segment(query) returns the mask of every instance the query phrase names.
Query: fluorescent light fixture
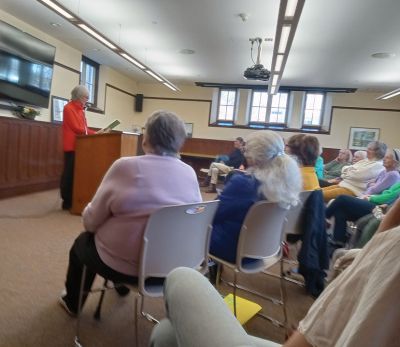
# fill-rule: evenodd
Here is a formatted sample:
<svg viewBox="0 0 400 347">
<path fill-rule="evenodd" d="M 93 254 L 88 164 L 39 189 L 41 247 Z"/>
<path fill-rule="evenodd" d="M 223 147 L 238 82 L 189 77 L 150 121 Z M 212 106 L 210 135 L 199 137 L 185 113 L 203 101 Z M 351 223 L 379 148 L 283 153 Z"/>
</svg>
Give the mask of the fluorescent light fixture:
<svg viewBox="0 0 400 347">
<path fill-rule="evenodd" d="M 277 86 L 276 85 L 272 85 L 270 90 L 270 94 L 274 95 L 276 92 L 276 88 Z"/>
<path fill-rule="evenodd" d="M 176 91 L 178 90 L 166 82 L 163 82 L 163 84 L 169 88 L 174 91 Z"/>
<path fill-rule="evenodd" d="M 285 55 L 279 54 L 278 54 L 276 58 L 275 67 L 273 70 L 275 72 L 280 72 L 281 70 L 283 60 L 284 56 Z"/>
<path fill-rule="evenodd" d="M 160 77 L 150 70 L 145 70 L 146 74 L 147 73 L 156 79 L 157 81 L 162 82 L 164 81 L 160 78 Z"/>
<path fill-rule="evenodd" d="M 278 51 L 277 54 L 281 53 L 281 54 L 285 53 L 288 41 L 291 28 L 291 26 L 289 25 L 284 25 L 282 28 L 281 33 Z"/>
<path fill-rule="evenodd" d="M 285 18 L 288 17 L 294 17 L 296 11 L 298 0 L 288 0 L 287 3 L 285 13 Z"/>
<path fill-rule="evenodd" d="M 39 0 L 41 1 L 50 7 L 55 11 L 60 14 L 64 17 L 70 20 L 74 19 L 74 17 L 69 13 L 59 6 L 51 1 L 52 0 Z"/>
<path fill-rule="evenodd" d="M 98 40 L 113 50 L 117 48 L 117 47 L 110 42 L 102 36 L 85 24 L 78 24 L 79 27 L 84 30 Z"/>
<path fill-rule="evenodd" d="M 380 100 L 385 100 L 391 98 L 400 94 L 400 88 L 399 88 L 397 89 L 396 89 L 388 93 L 382 95 L 375 99 Z"/>
<path fill-rule="evenodd" d="M 279 75 L 274 75 L 272 79 L 272 85 L 275 86 L 278 84 Z"/>
<path fill-rule="evenodd" d="M 121 53 L 120 55 L 129 61 L 137 66 L 142 69 L 146 69 L 144 68 L 146 67 L 133 58 L 126 53 Z"/>
</svg>

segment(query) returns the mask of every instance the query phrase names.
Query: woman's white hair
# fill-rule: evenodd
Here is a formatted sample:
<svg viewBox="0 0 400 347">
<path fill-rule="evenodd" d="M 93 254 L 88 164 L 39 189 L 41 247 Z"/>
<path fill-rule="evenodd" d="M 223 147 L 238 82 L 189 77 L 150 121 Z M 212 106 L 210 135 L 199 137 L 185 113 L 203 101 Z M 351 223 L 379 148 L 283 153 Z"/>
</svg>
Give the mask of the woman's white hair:
<svg viewBox="0 0 400 347">
<path fill-rule="evenodd" d="M 295 160 L 288 155 L 284 153 L 284 143 L 282 138 L 273 131 L 264 130 L 251 133 L 246 140 L 245 153 L 246 158 L 251 165 L 248 171 L 255 176 L 260 183 L 260 191 L 268 201 L 277 202 L 281 207 L 288 208 L 297 205 L 299 198 L 299 194 L 302 189 L 302 177 L 298 166 Z"/>
<path fill-rule="evenodd" d="M 74 87 L 72 91 L 71 92 L 71 100 L 79 100 L 82 96 L 89 95 L 89 91 L 86 86 L 82 85 L 77 85 L 79 86 Z"/>
</svg>

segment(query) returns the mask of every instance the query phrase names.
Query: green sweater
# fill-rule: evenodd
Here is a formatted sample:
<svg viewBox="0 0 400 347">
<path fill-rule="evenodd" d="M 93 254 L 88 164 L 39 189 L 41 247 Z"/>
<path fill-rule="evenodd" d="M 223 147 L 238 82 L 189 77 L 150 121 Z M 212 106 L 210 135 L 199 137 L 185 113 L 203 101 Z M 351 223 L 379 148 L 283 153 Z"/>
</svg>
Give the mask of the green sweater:
<svg viewBox="0 0 400 347">
<path fill-rule="evenodd" d="M 336 160 L 334 160 L 324 165 L 324 177 L 326 180 L 340 177 L 342 168 L 347 165 L 351 165 L 351 163 L 344 162 L 344 163 L 339 162 Z"/>
<path fill-rule="evenodd" d="M 393 185 L 388 189 L 383 191 L 381 194 L 377 195 L 372 195 L 369 197 L 369 201 L 378 205 L 383 204 L 389 204 L 391 203 L 399 197 L 400 193 L 400 183 L 397 183 Z"/>
</svg>

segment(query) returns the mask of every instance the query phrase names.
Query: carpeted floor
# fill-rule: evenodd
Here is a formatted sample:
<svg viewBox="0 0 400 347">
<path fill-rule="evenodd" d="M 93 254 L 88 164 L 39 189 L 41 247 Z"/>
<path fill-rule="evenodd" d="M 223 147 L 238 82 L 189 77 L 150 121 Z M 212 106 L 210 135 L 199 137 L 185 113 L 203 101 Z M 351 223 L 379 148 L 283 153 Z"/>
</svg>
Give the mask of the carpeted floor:
<svg viewBox="0 0 400 347">
<path fill-rule="evenodd" d="M 82 230 L 81 218 L 62 211 L 59 207 L 61 202 L 56 190 L 33 194 L 0 201 L 0 347 L 49 346 L 73 346 L 75 320 L 67 315 L 59 306 L 57 301 L 64 284 L 69 249 L 74 239 Z M 135 346 L 134 328 L 133 293 L 124 298 L 119 298 L 115 292 L 111 291 L 105 297 L 102 322 L 93 321 L 92 315 L 98 298 L 97 294 L 93 294 L 85 305 L 82 322 L 82 341 L 85 346 Z M 313 300 L 305 294 L 303 288 L 287 283 L 290 324 L 295 325 L 304 316 Z M 283 330 L 256 316 L 246 324 L 247 331 L 254 335 L 282 342 L 284 337 Z M 279 282 L 275 279 L 258 276 L 241 277 L 241 282 L 256 287 L 264 292 L 279 293 Z M 146 300 L 145 309 L 161 319 L 164 314 L 162 299 Z M 141 318 L 139 322 L 140 338 L 140 346 L 146 346 L 153 326 L 145 320 Z M 265 305 L 269 314 L 279 316 L 280 308 L 269 303 Z M 203 194 L 205 200 L 214 198 L 215 194 Z M 222 287 L 222 291 L 229 292 L 230 288 Z M 252 298 L 247 294 L 241 294 L 245 297 Z M 263 304 L 259 299 L 255 300 Z"/>
</svg>

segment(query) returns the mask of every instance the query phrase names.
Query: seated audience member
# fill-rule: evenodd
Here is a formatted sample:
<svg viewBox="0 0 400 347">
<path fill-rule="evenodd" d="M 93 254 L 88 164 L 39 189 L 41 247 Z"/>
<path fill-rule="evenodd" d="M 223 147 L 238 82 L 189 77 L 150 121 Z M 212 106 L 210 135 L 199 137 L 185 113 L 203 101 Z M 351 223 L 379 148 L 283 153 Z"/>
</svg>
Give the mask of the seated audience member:
<svg viewBox="0 0 400 347">
<path fill-rule="evenodd" d="M 399 171 L 400 165 L 400 149 L 388 149 L 383 160 L 383 165 L 386 170 L 382 170 L 376 178 L 367 183 L 367 189 L 361 196 L 362 198 L 367 197 L 374 194 L 378 194 L 400 181 L 400 175 Z"/>
<path fill-rule="evenodd" d="M 351 161 L 353 165 L 359 161 L 367 158 L 367 151 L 361 150 L 357 150 L 359 151 L 354 152 L 352 161 Z"/>
<path fill-rule="evenodd" d="M 347 165 L 351 165 L 352 159 L 352 154 L 350 150 L 346 149 L 341 149 L 338 155 L 335 159 L 324 165 L 324 178 L 325 182 L 329 185 L 330 180 L 335 179 L 340 177 L 342 172 L 342 168 Z"/>
<path fill-rule="evenodd" d="M 367 158 L 349 166 L 346 166 L 342 169 L 341 180 L 338 184 L 322 188 L 325 203 L 335 198 L 340 195 L 360 196 L 367 188 L 368 182 L 376 178 L 378 175 L 384 168 L 382 164 L 382 160 L 386 153 L 387 147 L 384 143 L 378 141 L 374 141 L 368 144 Z"/>
<path fill-rule="evenodd" d="M 400 252 L 400 199 L 384 218 L 375 236 L 358 254 L 350 266 L 345 270 L 328 286 L 314 303 L 300 323 L 296 332 L 284 343 L 283 347 L 309 347 L 313 346 L 330 347 L 374 347 L 378 346 L 393 347 L 398 346 L 399 339 L 400 311 L 397 305 L 400 288 L 400 263 L 398 259 Z M 238 346 L 280 346 L 276 343 L 266 340 L 258 339 L 248 335 L 229 310 L 219 294 L 202 275 L 190 269 L 179 268 L 173 271 L 167 278 L 165 285 L 165 299 L 167 310 L 167 318 L 161 321 L 153 330 L 150 341 L 151 347 L 167 347 L 188 346 L 192 347 L 213 346 L 225 347 Z"/>
<path fill-rule="evenodd" d="M 163 206 L 198 202 L 202 201 L 195 172 L 191 167 L 181 161 L 178 154 L 185 140 L 185 127 L 183 121 L 174 114 L 166 111 L 157 111 L 148 118 L 142 144 L 145 155 L 121 158 L 114 162 L 104 177 L 95 195 L 83 212 L 83 224 L 86 230 L 77 237 L 70 251 L 69 262 L 65 285 L 66 291 L 60 299 L 60 303 L 69 314 L 73 315 L 77 314 L 80 283 L 84 264 L 86 266 L 85 291 L 89 291 L 97 273 L 116 283 L 137 283 L 138 263 L 143 233 L 150 214 Z M 121 296 L 123 293 L 117 290 Z"/>
<path fill-rule="evenodd" d="M 323 179 L 324 177 L 324 161 L 321 155 L 319 155 L 316 161 L 315 167 L 315 171 L 318 178 L 319 179 Z"/>
<path fill-rule="evenodd" d="M 295 156 L 298 162 L 302 176 L 303 182 L 303 190 L 314 190 L 320 188 L 317 176 L 315 170 L 315 164 L 320 152 L 320 147 L 318 139 L 314 136 L 302 134 L 298 134 L 291 137 L 286 145 L 287 153 L 291 155 Z"/>
<path fill-rule="evenodd" d="M 274 132 L 266 130 L 251 133 L 246 143 L 244 154 L 248 165 L 247 173 L 233 175 L 224 188 L 219 198 L 220 202 L 213 223 L 213 228 L 211 238 L 210 253 L 229 262 L 235 262 L 237 246 L 240 230 L 245 217 L 250 207 L 259 200 L 266 200 L 278 203 L 286 209 L 298 203 L 298 196 L 301 189 L 301 178 L 298 166 L 292 158 L 284 153 L 284 144 L 282 138 Z"/>
<path fill-rule="evenodd" d="M 334 221 L 333 241 L 334 245 L 341 247 L 347 240 L 346 236 L 347 222 L 351 221 L 355 222 L 362 217 L 370 214 L 377 205 L 390 204 L 398 198 L 400 194 L 400 184 L 399 182 L 379 194 L 366 196 L 365 199 L 361 199 L 346 195 L 340 195 L 326 208 L 326 217 L 329 218 L 334 217 L 335 223 Z"/>
<path fill-rule="evenodd" d="M 217 156 L 216 162 L 211 163 L 209 170 L 208 175 L 205 180 L 201 184 L 201 186 L 209 187 L 207 191 L 208 193 L 212 193 L 216 192 L 216 186 L 218 179 L 218 174 L 227 174 L 234 169 L 238 169 L 244 162 L 243 149 L 244 142 L 242 137 L 237 137 L 234 143 L 234 150 L 227 156 Z"/>
</svg>

